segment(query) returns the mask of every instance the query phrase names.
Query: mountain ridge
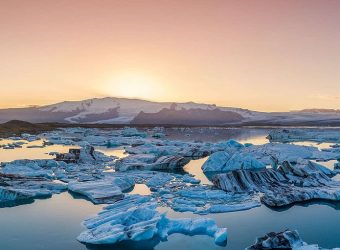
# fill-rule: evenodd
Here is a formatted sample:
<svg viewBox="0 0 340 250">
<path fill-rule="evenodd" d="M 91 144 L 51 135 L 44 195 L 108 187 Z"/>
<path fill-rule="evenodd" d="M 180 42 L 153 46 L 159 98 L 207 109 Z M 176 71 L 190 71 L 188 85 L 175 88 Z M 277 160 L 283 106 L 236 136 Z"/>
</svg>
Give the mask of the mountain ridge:
<svg viewBox="0 0 340 250">
<path fill-rule="evenodd" d="M 87 99 L 80 101 L 66 101 L 53 104 L 36 107 L 0 109 L 0 124 L 12 120 L 23 120 L 35 123 L 48 122 L 71 123 L 92 123 L 115 124 L 136 124 L 136 119 L 138 124 L 161 124 L 202 125 L 208 125 L 255 124 L 268 125 L 277 124 L 281 125 L 302 124 L 313 124 L 315 121 L 317 124 L 328 125 L 340 124 L 340 114 L 337 110 L 323 109 L 307 109 L 298 111 L 282 112 L 260 112 L 242 108 L 218 106 L 214 104 L 209 104 L 190 102 L 157 102 L 131 98 L 103 97 L 105 98 L 97 98 Z"/>
</svg>

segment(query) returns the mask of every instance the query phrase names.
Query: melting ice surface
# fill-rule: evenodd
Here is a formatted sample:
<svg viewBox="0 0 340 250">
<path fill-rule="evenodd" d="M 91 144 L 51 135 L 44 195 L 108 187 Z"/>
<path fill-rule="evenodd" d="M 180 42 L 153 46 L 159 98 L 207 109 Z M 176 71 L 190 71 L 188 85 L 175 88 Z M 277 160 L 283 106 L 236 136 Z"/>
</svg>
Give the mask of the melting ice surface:
<svg viewBox="0 0 340 250">
<path fill-rule="evenodd" d="M 188 236 L 177 234 L 170 236 L 166 242 L 160 242 L 156 239 L 151 241 L 134 243 L 124 242 L 115 245 L 99 246 L 85 246 L 75 239 L 84 228 L 81 224 L 85 219 L 93 216 L 102 210 L 103 205 L 94 205 L 90 202 L 77 196 L 64 192 L 49 199 L 37 200 L 33 203 L 15 207 L 5 208 L 0 208 L 0 223 L 1 227 L 0 240 L 0 249 L 13 250 L 23 249 L 28 250 L 39 250 L 48 249 L 52 250 L 69 249 L 79 250 L 83 249 L 106 250 L 153 249 L 157 250 L 180 249 L 194 250 L 221 249 L 244 249 L 254 243 L 255 238 L 266 234 L 271 231 L 281 231 L 288 228 L 297 229 L 304 240 L 309 243 L 316 243 L 325 248 L 340 247 L 340 203 L 310 202 L 274 210 L 263 205 L 249 210 L 236 212 L 205 215 L 216 220 L 219 227 L 228 227 L 228 242 L 226 247 L 217 246 L 208 236 Z M 266 136 L 269 130 L 261 129 L 236 129 L 231 131 L 219 133 L 213 130 L 210 134 L 201 134 L 197 132 L 193 132 L 184 136 L 175 132 L 168 136 L 176 139 L 191 140 L 214 141 L 230 139 L 234 139 L 244 143 L 262 144 L 267 142 Z M 26 158 L 33 159 L 52 158 L 47 153 L 53 151 L 66 152 L 69 147 L 65 146 L 49 146 L 45 148 L 27 148 L 27 145 L 40 143 L 32 142 L 12 150 L 0 149 L 0 162 Z M 204 184 L 210 184 L 209 180 L 201 170 L 201 166 L 207 158 L 193 160 L 185 166 L 184 171 L 192 174 Z M 191 218 L 202 216 L 189 213 L 181 213 L 175 212 L 168 208 L 159 208 L 159 211 L 166 212 L 170 218 Z M 123 149 L 100 148 L 101 151 L 109 155 L 114 155 L 120 158 L 126 156 Z M 137 184 L 130 193 L 146 195 L 151 191 L 143 184 Z M 322 164 L 332 169 L 335 162 L 330 161 Z M 310 145 L 310 142 L 300 142 L 295 144 Z M 312 144 L 319 147 L 329 145 Z"/>
</svg>

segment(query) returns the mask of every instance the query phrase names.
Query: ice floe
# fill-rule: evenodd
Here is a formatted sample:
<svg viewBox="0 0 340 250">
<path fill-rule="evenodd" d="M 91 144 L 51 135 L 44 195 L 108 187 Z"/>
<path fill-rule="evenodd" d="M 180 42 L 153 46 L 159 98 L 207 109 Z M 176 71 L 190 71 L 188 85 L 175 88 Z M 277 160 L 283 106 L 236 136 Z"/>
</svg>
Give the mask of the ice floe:
<svg viewBox="0 0 340 250">
<path fill-rule="evenodd" d="M 10 174 L 6 174 L 0 173 L 0 206 L 7 206 L 11 202 L 11 207 L 13 202 L 22 201 L 29 201 L 38 198 L 47 198 L 54 194 L 59 193 L 66 190 L 67 186 L 63 184 L 52 182 L 51 180 L 41 177 L 24 177 L 16 175 Z"/>
<path fill-rule="evenodd" d="M 129 155 L 127 157 L 117 161 L 115 167 L 116 170 L 123 171 L 138 169 L 139 170 L 167 170 L 180 169 L 184 167 L 184 166 L 191 160 L 185 157 L 172 155 L 166 156 L 162 156 L 158 158 L 153 155 Z"/>
<path fill-rule="evenodd" d="M 52 179 L 54 174 L 52 170 L 65 165 L 62 163 L 60 163 L 54 160 L 17 160 L 10 162 L 6 163 L 2 163 L 1 166 L 0 172 L 5 174 L 9 174 L 22 176 L 27 177 L 43 177 L 47 178 Z"/>
<path fill-rule="evenodd" d="M 222 172 L 229 171 L 237 169 L 259 169 L 264 168 L 267 166 L 261 162 L 256 159 L 250 154 L 239 152 L 229 153 L 225 151 L 220 151 L 212 154 L 204 164 L 203 163 L 202 170 L 205 172 Z"/>
<path fill-rule="evenodd" d="M 68 189 L 73 192 L 83 195 L 90 199 L 92 202 L 97 204 L 99 203 L 103 204 L 104 203 L 111 203 L 118 200 L 122 199 L 124 197 L 123 192 L 127 190 L 132 189 L 135 183 L 133 179 L 127 176 L 123 177 L 110 177 L 108 176 L 104 178 L 99 180 L 89 181 L 79 182 L 81 181 L 72 181 L 68 183 Z"/>
<path fill-rule="evenodd" d="M 157 204 L 151 196 L 129 195 L 123 199 L 105 207 L 103 211 L 93 218 L 87 219 L 84 223 L 87 229 L 78 236 L 78 240 L 85 243 L 96 244 L 110 244 L 125 240 L 139 241 L 151 239 L 159 236 L 162 240 L 166 240 L 169 235 L 176 233 L 188 234 L 189 235 L 201 234 L 210 236 L 214 238 L 216 243 L 220 244 L 226 241 L 227 237 L 227 229 L 217 227 L 216 223 L 211 219 L 204 218 L 192 219 L 173 219 L 167 218 L 165 214 L 161 214 L 156 210 Z"/>
<path fill-rule="evenodd" d="M 260 202 L 256 197 L 252 197 L 246 194 L 235 194 L 227 193 L 223 191 L 214 189 L 210 187 L 204 186 L 194 186 L 183 188 L 176 192 L 166 192 L 170 190 L 164 189 L 160 190 L 161 196 L 161 200 L 170 207 L 174 210 L 180 212 L 187 212 L 187 211 L 199 214 L 219 213 L 236 211 L 247 210 L 256 207 L 260 206 Z"/>
<path fill-rule="evenodd" d="M 280 129 L 282 130 L 277 129 L 270 131 L 269 136 L 268 134 L 268 139 L 273 142 L 289 142 L 308 141 L 321 142 L 340 143 L 340 130 L 338 129 L 297 129 L 293 128 L 295 129 Z"/>
<path fill-rule="evenodd" d="M 331 152 L 322 151 L 315 147 L 309 146 L 303 146 L 291 144 L 279 143 L 269 143 L 261 145 L 254 145 L 243 148 L 242 152 L 250 154 L 257 159 L 267 165 L 273 165 L 273 160 L 280 164 L 285 161 L 294 162 L 298 161 L 298 159 L 313 159 L 323 161 L 333 160 L 339 158 L 340 154 Z"/>
<path fill-rule="evenodd" d="M 200 234 L 208 235 L 214 238 L 216 243 L 226 243 L 227 233 L 226 228 L 218 228 L 213 220 L 202 216 L 197 219 L 171 219 L 158 211 L 159 206 L 179 212 L 187 212 L 202 215 L 245 210 L 260 206 L 261 202 L 269 206 L 283 206 L 298 202 L 314 199 L 340 200 L 340 182 L 331 179 L 339 171 L 340 165 L 336 163 L 333 170 L 325 167 L 316 161 L 340 160 L 340 151 L 336 143 L 330 148 L 321 150 L 315 147 L 281 143 L 269 143 L 261 145 L 243 144 L 233 140 L 220 141 L 215 143 L 185 140 L 169 140 L 163 128 L 137 130 L 136 128 L 106 129 L 65 128 L 57 131 L 53 131 L 34 137 L 26 134 L 16 138 L 16 146 L 24 137 L 29 141 L 42 138 L 45 142 L 42 146 L 51 144 L 72 145 L 72 149 L 67 153 L 55 152 L 56 160 L 21 160 L 2 164 L 0 170 L 0 202 L 48 197 L 55 193 L 67 190 L 82 195 L 96 204 L 109 204 L 101 213 L 83 222 L 87 229 L 77 237 L 80 242 L 92 244 L 109 244 L 127 240 L 140 241 L 157 237 L 165 241 L 170 234 L 179 233 L 191 235 Z M 195 175 L 182 171 L 184 166 L 194 159 L 202 158 L 210 156 L 202 167 L 203 172 L 212 177 L 213 184 L 203 185 Z M 107 147 L 117 146 L 126 153 L 126 157 L 110 157 L 96 150 L 96 146 Z M 135 185 L 142 185 L 149 190 L 146 195 L 129 194 Z M 293 233 L 280 233 L 283 235 L 272 235 L 259 244 L 269 244 L 270 238 L 295 237 Z M 302 135 L 276 140 L 291 142 Z M 178 128 L 192 137 L 190 128 Z M 322 141 L 328 140 L 326 136 L 317 135 L 317 140 Z M 275 138 L 285 138 L 277 133 Z M 66 184 L 54 182 L 61 181 Z"/>
<path fill-rule="evenodd" d="M 315 244 L 311 245 L 307 243 L 302 240 L 299 234 L 296 230 L 284 230 L 286 231 L 275 233 L 276 232 L 271 232 L 262 237 L 257 238 L 255 244 L 245 249 L 248 250 L 281 249 L 304 250 L 327 250 Z M 340 248 L 336 248 L 332 249 L 335 250 L 340 249 Z"/>
<path fill-rule="evenodd" d="M 285 161 L 295 163 L 303 159 L 323 161 L 335 160 L 340 158 L 340 151 L 334 150 L 320 150 L 315 147 L 281 143 L 269 143 L 261 145 L 249 145 L 251 144 L 243 145 L 233 141 L 229 141 L 224 143 L 218 143 L 212 146 L 214 152 L 204 164 L 202 168 L 204 172 L 214 172 L 218 171 L 222 172 L 240 169 L 259 169 L 264 168 L 269 165 L 273 166 L 275 168 L 279 164 L 281 164 Z M 222 144 L 225 147 L 221 147 Z"/>
<path fill-rule="evenodd" d="M 293 165 L 289 162 L 286 161 L 276 169 L 248 170 L 237 170 L 222 174 L 218 174 L 214 176 L 213 183 L 219 188 L 227 192 L 235 193 L 245 193 L 250 194 L 254 192 L 262 192 L 261 201 L 269 206 L 283 206 L 298 202 L 311 200 L 313 199 L 340 200 L 340 182 L 335 181 L 330 178 L 333 174 L 329 176 L 324 172 L 326 168 L 321 168 L 317 164 L 310 163 L 305 166 L 297 165 Z"/>
</svg>

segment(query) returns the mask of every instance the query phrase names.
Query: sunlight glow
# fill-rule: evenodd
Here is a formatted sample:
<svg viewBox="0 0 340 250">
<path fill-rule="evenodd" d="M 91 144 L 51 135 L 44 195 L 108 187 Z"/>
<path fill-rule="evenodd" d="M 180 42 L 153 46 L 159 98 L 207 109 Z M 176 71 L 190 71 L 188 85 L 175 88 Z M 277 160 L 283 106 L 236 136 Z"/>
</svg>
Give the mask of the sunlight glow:
<svg viewBox="0 0 340 250">
<path fill-rule="evenodd" d="M 113 77 L 106 83 L 104 87 L 104 91 L 108 94 L 115 96 L 131 98 L 136 98 L 153 99 L 157 97 L 162 91 L 157 83 L 153 78 L 143 74 L 134 72 L 125 72 L 127 73 L 117 75 Z"/>
</svg>

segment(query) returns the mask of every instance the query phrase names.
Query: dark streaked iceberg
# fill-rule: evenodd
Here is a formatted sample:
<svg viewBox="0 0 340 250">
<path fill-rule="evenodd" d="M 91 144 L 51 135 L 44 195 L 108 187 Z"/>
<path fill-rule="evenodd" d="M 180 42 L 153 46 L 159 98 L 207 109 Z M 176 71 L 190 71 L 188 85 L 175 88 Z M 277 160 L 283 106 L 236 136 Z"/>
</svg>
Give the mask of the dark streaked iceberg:
<svg viewBox="0 0 340 250">
<path fill-rule="evenodd" d="M 255 244 L 245 249 L 248 250 L 262 250 L 281 249 L 304 250 L 327 250 L 323 248 L 322 248 L 315 244 L 311 245 L 307 243 L 302 240 L 299 234 L 295 229 L 294 231 L 288 230 L 284 230 L 286 231 L 275 233 L 276 232 L 271 232 L 262 237 L 257 238 Z M 340 248 L 336 248 L 332 250 L 335 250 Z"/>
<path fill-rule="evenodd" d="M 285 162 L 277 169 L 247 170 L 237 170 L 226 173 L 215 175 L 213 179 L 215 186 L 227 192 L 238 193 L 262 193 L 261 201 L 269 206 L 275 207 L 288 205 L 297 202 L 306 201 L 314 199 L 321 199 L 337 201 L 340 200 L 340 182 L 332 180 L 329 176 L 322 171 L 319 166 L 313 164 L 309 164 L 305 166 L 297 165 L 293 165 L 289 162 Z"/>
<path fill-rule="evenodd" d="M 61 193 L 67 189 L 67 185 L 56 183 L 46 178 L 42 177 L 26 177 L 17 175 L 7 174 L 0 173 L 0 206 L 7 206 L 8 203 L 10 207 L 11 206 L 16 205 L 15 202 L 28 202 L 38 198 L 46 198 L 50 197 L 54 194 Z"/>
</svg>

